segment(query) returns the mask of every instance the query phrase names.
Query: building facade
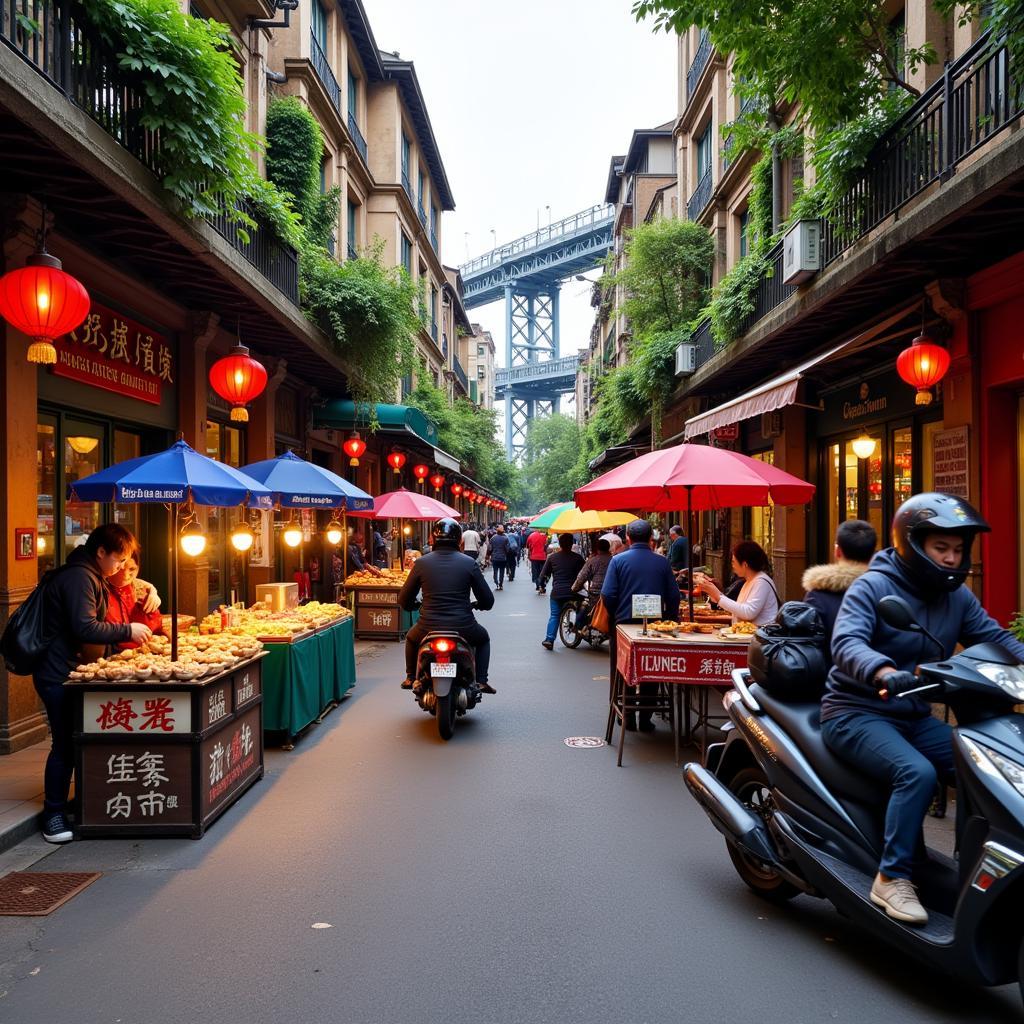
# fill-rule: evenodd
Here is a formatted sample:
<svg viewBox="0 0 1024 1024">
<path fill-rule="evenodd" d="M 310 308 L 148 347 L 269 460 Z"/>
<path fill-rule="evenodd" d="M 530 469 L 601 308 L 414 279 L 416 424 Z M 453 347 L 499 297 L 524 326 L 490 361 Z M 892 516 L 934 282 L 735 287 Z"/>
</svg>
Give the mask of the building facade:
<svg viewBox="0 0 1024 1024">
<path fill-rule="evenodd" d="M 495 400 L 496 352 L 495 342 L 490 332 L 482 328 L 480 324 L 473 322 L 471 333 L 466 337 L 470 398 L 475 404 L 487 409 L 493 409 Z"/>
</svg>

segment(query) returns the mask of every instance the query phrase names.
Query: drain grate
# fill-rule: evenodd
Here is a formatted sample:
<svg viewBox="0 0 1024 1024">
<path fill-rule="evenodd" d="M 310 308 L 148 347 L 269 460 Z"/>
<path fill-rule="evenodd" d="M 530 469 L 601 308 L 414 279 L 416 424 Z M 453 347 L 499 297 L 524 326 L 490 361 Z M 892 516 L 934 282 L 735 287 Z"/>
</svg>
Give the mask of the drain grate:
<svg viewBox="0 0 1024 1024">
<path fill-rule="evenodd" d="M 13 872 L 0 879 L 0 916 L 47 916 L 101 877 L 101 873 L 69 872 Z"/>
</svg>

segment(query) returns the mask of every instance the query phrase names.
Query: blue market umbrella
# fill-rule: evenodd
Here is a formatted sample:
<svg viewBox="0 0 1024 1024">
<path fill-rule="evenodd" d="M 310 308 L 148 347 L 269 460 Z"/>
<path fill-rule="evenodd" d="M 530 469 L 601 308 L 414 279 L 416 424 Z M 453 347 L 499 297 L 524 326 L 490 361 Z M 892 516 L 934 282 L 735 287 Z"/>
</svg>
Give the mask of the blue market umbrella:
<svg viewBox="0 0 1024 1024">
<path fill-rule="evenodd" d="M 159 503 L 171 508 L 171 572 L 172 660 L 177 657 L 177 519 L 179 506 L 188 503 L 219 507 L 246 505 L 271 509 L 273 502 L 271 490 L 240 471 L 211 459 L 197 452 L 181 439 L 165 451 L 124 461 L 69 484 L 68 497 L 81 501 L 110 502 L 126 504 Z"/>
<path fill-rule="evenodd" d="M 276 458 L 242 466 L 242 472 L 256 480 L 271 491 L 275 504 L 289 508 L 329 508 L 356 511 L 372 510 L 374 506 L 373 497 L 335 473 L 299 458 L 289 450 Z"/>
</svg>

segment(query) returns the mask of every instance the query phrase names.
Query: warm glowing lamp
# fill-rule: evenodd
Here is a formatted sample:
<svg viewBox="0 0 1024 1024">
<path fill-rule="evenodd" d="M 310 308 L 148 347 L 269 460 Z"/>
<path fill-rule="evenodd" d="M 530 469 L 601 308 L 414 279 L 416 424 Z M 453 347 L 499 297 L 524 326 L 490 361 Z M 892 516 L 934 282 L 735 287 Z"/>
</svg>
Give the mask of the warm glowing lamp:
<svg viewBox="0 0 1024 1024">
<path fill-rule="evenodd" d="M 289 547 L 294 548 L 298 546 L 303 540 L 303 532 L 300 525 L 296 521 L 292 520 L 285 527 L 282 536 L 284 541 Z"/>
<path fill-rule="evenodd" d="M 325 533 L 328 543 L 335 546 L 340 545 L 343 535 L 342 526 L 334 517 L 327 525 Z"/>
<path fill-rule="evenodd" d="M 209 372 L 209 382 L 215 392 L 232 406 L 229 419 L 238 422 L 247 422 L 249 417 L 245 406 L 261 394 L 267 385 L 268 376 L 265 367 L 258 361 L 250 357 L 248 348 L 241 343 L 232 348 L 229 354 L 214 363 Z"/>
<path fill-rule="evenodd" d="M 246 521 L 240 521 L 232 530 L 230 534 L 230 541 L 235 550 L 241 553 L 246 552 L 251 549 L 255 540 L 255 534 L 251 526 Z"/>
<path fill-rule="evenodd" d="M 401 451 L 393 451 L 387 455 L 387 460 L 396 475 L 399 474 L 406 461 L 406 457 Z"/>
<path fill-rule="evenodd" d="M 349 457 L 349 466 L 358 466 L 360 458 L 364 453 L 366 449 L 366 444 L 361 438 L 357 431 L 353 431 L 352 435 L 342 445 L 343 450 Z"/>
<path fill-rule="evenodd" d="M 429 478 L 435 492 L 439 492 L 444 484 L 445 478 L 442 474 L 435 474 Z"/>
<path fill-rule="evenodd" d="M 206 547 L 206 535 L 198 522 L 194 520 L 185 525 L 181 532 L 180 539 L 182 550 L 191 557 L 196 557 L 203 553 Z"/>
<path fill-rule="evenodd" d="M 413 474 L 417 481 L 421 483 L 426 479 L 429 474 L 429 466 L 422 464 L 418 464 L 413 467 Z"/>
<path fill-rule="evenodd" d="M 66 440 L 74 452 L 81 455 L 86 455 L 92 452 L 98 445 L 99 439 L 95 437 L 83 436 L 68 436 Z"/>
<path fill-rule="evenodd" d="M 852 443 L 852 448 L 856 456 L 860 459 L 866 459 L 871 457 L 875 452 L 877 445 L 876 440 L 865 434 L 858 437 Z"/>
<path fill-rule="evenodd" d="M 936 343 L 923 332 L 913 340 L 910 346 L 899 354 L 896 365 L 898 374 L 904 381 L 917 389 L 915 405 L 929 405 L 933 400 L 932 387 L 940 381 L 949 369 L 950 355 L 946 349 Z"/>
</svg>

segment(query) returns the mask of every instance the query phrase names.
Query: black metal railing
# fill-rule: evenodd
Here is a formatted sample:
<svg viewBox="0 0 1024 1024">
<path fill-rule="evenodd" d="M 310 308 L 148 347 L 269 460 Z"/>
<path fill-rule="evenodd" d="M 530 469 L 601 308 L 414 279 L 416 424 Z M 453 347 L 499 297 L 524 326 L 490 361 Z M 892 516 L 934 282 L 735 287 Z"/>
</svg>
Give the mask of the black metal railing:
<svg viewBox="0 0 1024 1024">
<path fill-rule="evenodd" d="M 354 114 L 349 111 L 348 118 L 348 129 L 356 148 L 365 164 L 368 159 L 368 155 L 367 144 L 359 128 Z"/>
<path fill-rule="evenodd" d="M 401 173 L 402 185 L 409 198 L 410 202 L 414 202 L 412 188 L 408 173 L 408 168 L 403 167 Z"/>
<path fill-rule="evenodd" d="M 695 364 L 698 369 L 714 355 L 716 348 L 714 339 L 711 329 L 711 318 L 706 318 L 698 324 L 689 341 L 696 346 L 696 355 Z"/>
<path fill-rule="evenodd" d="M 348 259 L 356 259 L 358 255 L 356 248 L 352 243 L 348 243 L 347 248 Z"/>
<path fill-rule="evenodd" d="M 337 110 L 341 110 L 341 92 L 339 83 L 333 73 L 326 55 L 316 37 L 315 32 L 311 32 L 311 62 L 319 80 L 324 87 Z"/>
<path fill-rule="evenodd" d="M 141 163 L 161 179 L 165 173 L 159 135 L 143 126 L 145 75 L 122 71 L 116 56 L 81 20 L 81 8 L 70 0 L 3 0 L 0 21 L 0 41 L 19 54 Z M 298 303 L 298 258 L 294 250 L 280 241 L 272 227 L 261 223 L 254 210 L 246 205 L 244 210 L 258 223 L 258 229 L 249 229 L 243 238 L 225 209 L 205 219 L 262 274 L 294 302 Z"/>
<path fill-rule="evenodd" d="M 687 101 L 691 100 L 699 78 L 709 62 L 713 48 L 708 33 L 703 29 L 699 37 L 697 49 L 687 73 Z"/>
<path fill-rule="evenodd" d="M 727 170 L 732 162 L 731 155 L 733 149 L 735 145 L 735 134 L 730 134 L 723 139 L 722 150 L 722 164 L 723 172 Z"/>
<path fill-rule="evenodd" d="M 695 221 L 707 206 L 711 199 L 713 183 L 713 175 L 709 167 L 702 176 L 696 188 L 687 203 L 687 216 L 689 220 Z"/>
<path fill-rule="evenodd" d="M 457 356 L 453 356 L 453 368 L 456 380 L 459 382 L 464 392 L 469 392 L 469 384 L 467 375 L 465 370 L 462 366 Z"/>
</svg>

